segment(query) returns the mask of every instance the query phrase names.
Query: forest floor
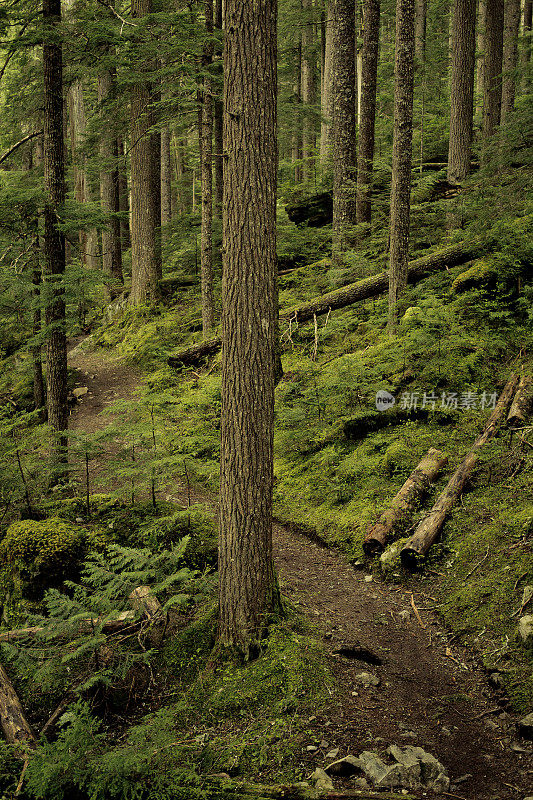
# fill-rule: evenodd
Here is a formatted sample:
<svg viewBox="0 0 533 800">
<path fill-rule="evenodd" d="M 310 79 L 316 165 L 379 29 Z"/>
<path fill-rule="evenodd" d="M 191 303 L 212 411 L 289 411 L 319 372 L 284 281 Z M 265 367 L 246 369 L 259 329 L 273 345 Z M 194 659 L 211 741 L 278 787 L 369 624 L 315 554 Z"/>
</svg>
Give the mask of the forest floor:
<svg viewBox="0 0 533 800">
<path fill-rule="evenodd" d="M 309 745 L 318 749 L 302 752 L 302 761 L 308 763 L 309 771 L 326 763 L 326 752 L 339 748 L 339 757 L 367 750 L 379 753 L 391 744 L 421 746 L 443 763 L 451 779 L 450 791 L 441 796 L 465 800 L 521 800 L 533 791 L 533 748 L 517 736 L 516 717 L 505 709 L 505 700 L 491 686 L 474 653 L 456 645 L 430 609 L 435 603 L 431 583 L 414 576 L 407 585 L 391 586 L 362 569 L 356 571 L 338 551 L 327 549 L 278 523 L 274 528 L 275 559 L 284 595 L 312 621 L 323 636 L 325 649 L 338 685 L 326 709 L 320 709 L 309 720 Z M 130 399 L 141 378 L 132 368 L 101 353 L 84 353 L 77 349 L 68 362 L 79 374 L 78 384 L 89 389 L 73 409 L 71 428 L 92 433 L 108 424 L 108 419 L 99 413 L 116 398 Z M 379 686 L 364 687 L 356 676 L 365 671 L 379 678 Z M 196 486 L 193 501 L 216 502 Z M 172 499 L 187 504 L 186 490 L 178 486 Z"/>
</svg>

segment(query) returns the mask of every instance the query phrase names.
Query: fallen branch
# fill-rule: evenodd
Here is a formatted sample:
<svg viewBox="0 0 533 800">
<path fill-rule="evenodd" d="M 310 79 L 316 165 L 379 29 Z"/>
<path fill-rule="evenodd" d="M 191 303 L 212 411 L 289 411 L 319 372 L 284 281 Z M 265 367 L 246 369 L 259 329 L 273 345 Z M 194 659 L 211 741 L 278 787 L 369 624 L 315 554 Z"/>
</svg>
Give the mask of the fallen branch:
<svg viewBox="0 0 533 800">
<path fill-rule="evenodd" d="M 371 527 L 363 543 L 363 547 L 366 554 L 372 556 L 383 551 L 389 536 L 397 526 L 414 512 L 420 499 L 425 493 L 440 471 L 446 465 L 448 458 L 441 451 L 431 448 L 420 462 L 393 499 L 390 506 L 380 517 L 377 523 Z"/>
<path fill-rule="evenodd" d="M 375 297 L 388 290 L 389 274 L 387 270 L 378 274 L 341 288 L 296 307 L 280 311 L 279 318 L 280 324 L 291 322 L 302 323 L 329 312 L 343 308 L 363 300 Z M 489 247 L 487 241 L 473 240 L 472 242 L 453 245 L 410 262 L 407 279 L 409 283 L 416 283 L 428 274 L 450 268 L 470 261 Z M 222 343 L 220 337 L 216 337 L 187 348 L 168 358 L 168 364 L 173 367 L 195 365 L 218 351 Z"/>
<path fill-rule="evenodd" d="M 488 441 L 494 437 L 505 417 L 506 412 L 512 399 L 519 377 L 517 373 L 513 373 L 509 379 L 481 435 L 477 438 L 465 459 L 457 468 L 431 510 L 418 526 L 415 532 L 402 549 L 400 553 L 403 565 L 411 569 L 415 568 L 424 557 L 438 536 L 447 517 L 453 507 L 460 497 L 479 459 L 479 453 L 481 449 Z"/>
<path fill-rule="evenodd" d="M 42 130 L 30 134 L 24 137 L 15 144 L 8 149 L 0 158 L 0 165 L 11 156 L 17 149 L 28 141 L 34 138 L 43 134 Z"/>
</svg>

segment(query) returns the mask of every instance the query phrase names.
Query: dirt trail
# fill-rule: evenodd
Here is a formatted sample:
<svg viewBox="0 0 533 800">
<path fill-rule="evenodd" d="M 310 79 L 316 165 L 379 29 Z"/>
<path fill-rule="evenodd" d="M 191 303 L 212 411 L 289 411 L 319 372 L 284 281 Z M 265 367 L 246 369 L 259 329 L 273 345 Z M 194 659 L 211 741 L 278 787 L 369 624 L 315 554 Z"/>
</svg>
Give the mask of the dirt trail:
<svg viewBox="0 0 533 800">
<path fill-rule="evenodd" d="M 472 655 L 456 645 L 428 609 L 434 603 L 416 581 L 413 594 L 404 587 L 392 587 L 348 565 L 340 553 L 323 548 L 280 525 L 274 525 L 275 558 L 284 594 L 315 622 L 323 636 L 339 686 L 326 712 L 309 719 L 310 745 L 320 743 L 319 749 L 302 755 L 312 768 L 324 765 L 326 751 L 339 747 L 340 755 L 358 755 L 362 750 L 381 751 L 391 744 L 421 746 L 444 763 L 452 782 L 449 792 L 439 797 L 467 800 L 520 800 L 533 793 L 533 761 L 531 744 L 516 737 L 516 718 L 504 710 Z M 105 355 L 76 353 L 70 359 L 70 366 L 80 371 L 80 385 L 87 386 L 90 393 L 81 399 L 72 418 L 71 427 L 92 432 L 106 426 L 107 420 L 98 413 L 114 399 L 132 397 L 140 376 L 117 361 L 105 360 Z M 380 685 L 364 688 L 355 676 L 366 671 L 380 678 Z M 185 492 L 177 490 L 176 499 L 186 502 Z"/>
</svg>

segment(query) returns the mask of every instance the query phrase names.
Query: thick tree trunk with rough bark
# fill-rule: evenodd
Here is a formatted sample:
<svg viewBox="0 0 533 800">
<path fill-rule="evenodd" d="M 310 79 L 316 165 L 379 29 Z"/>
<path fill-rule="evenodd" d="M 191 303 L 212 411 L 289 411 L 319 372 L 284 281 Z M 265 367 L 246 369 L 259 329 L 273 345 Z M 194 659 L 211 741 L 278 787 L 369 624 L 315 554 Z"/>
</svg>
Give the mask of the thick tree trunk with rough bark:
<svg viewBox="0 0 533 800">
<path fill-rule="evenodd" d="M 328 167 L 331 159 L 331 141 L 333 114 L 333 51 L 335 24 L 335 0 L 328 0 L 326 12 L 323 69 L 321 88 L 321 111 L 323 119 L 321 125 L 320 157 L 323 170 Z"/>
<path fill-rule="evenodd" d="M 505 0 L 504 15 L 503 63 L 503 76 L 501 110 L 501 121 L 504 122 L 506 117 L 514 110 L 516 87 L 516 76 L 515 72 L 518 64 L 518 39 L 521 9 L 519 0 Z"/>
<path fill-rule="evenodd" d="M 131 233 L 132 255 L 132 282 L 129 300 L 132 305 L 153 304 L 159 300 L 159 276 L 160 264 L 157 232 L 160 222 L 160 212 L 156 217 L 156 198 L 160 190 L 160 175 L 151 130 L 154 120 L 152 108 L 153 90 L 148 76 L 132 86 L 131 97 Z M 152 0 L 132 0 L 132 17 L 141 18 L 152 12 Z M 153 65 L 147 63 L 146 68 L 149 73 Z"/>
<path fill-rule="evenodd" d="M 278 606 L 279 600 L 272 559 L 273 424 L 274 413 L 275 357 L 277 345 L 276 211 L 277 144 L 276 139 L 276 0 L 225 0 L 225 117 L 224 140 L 226 159 L 225 182 L 223 294 L 219 576 L 219 644 L 245 658 L 253 657 L 268 622 L 269 613 Z"/>
<path fill-rule="evenodd" d="M 411 519 L 425 493 L 448 461 L 447 456 L 437 449 L 431 448 L 408 478 L 387 509 L 370 529 L 364 541 L 363 548 L 367 555 L 373 555 L 382 552 L 391 533 L 400 525 Z"/>
<path fill-rule="evenodd" d="M 473 125 L 474 75 L 475 59 L 475 40 L 476 0 L 455 0 L 452 27 L 452 45 L 450 130 L 447 176 L 449 183 L 461 182 L 468 175 L 470 168 Z"/>
<path fill-rule="evenodd" d="M 48 423 L 54 435 L 51 458 L 52 481 L 59 481 L 65 478 L 68 470 L 67 441 L 66 433 L 68 425 L 67 388 L 67 350 L 64 288 L 63 284 L 65 268 L 65 238 L 58 228 L 58 214 L 65 201 L 63 89 L 62 47 L 58 32 L 61 21 L 61 0 L 43 0 L 44 43 L 43 52 L 44 94 L 44 126 L 43 151 L 46 200 L 44 210 L 43 275 L 45 297 L 46 346 L 47 360 L 47 393 Z"/>
<path fill-rule="evenodd" d="M 412 151 L 414 56 L 414 0 L 397 0 L 396 11 L 395 97 L 394 108 L 394 122 L 390 216 L 390 253 L 389 310 L 388 329 L 391 333 L 395 331 L 397 322 L 397 304 L 406 284 L 408 264 Z"/>
<path fill-rule="evenodd" d="M 380 0 L 365 0 L 363 7 L 363 44 L 361 64 L 361 106 L 359 124 L 359 134 L 357 168 L 357 190 L 356 211 L 357 223 L 371 223 L 371 188 L 374 152 L 377 74 L 379 47 Z"/>
<path fill-rule="evenodd" d="M 118 141 L 111 128 L 108 132 L 106 122 L 106 103 L 115 96 L 116 77 L 113 70 L 108 70 L 98 77 L 98 97 L 103 124 L 100 142 L 101 169 L 100 174 L 100 199 L 102 210 L 109 215 L 107 227 L 102 230 L 102 263 L 104 272 L 111 277 L 109 291 L 112 299 L 122 291 L 123 281 L 120 220 L 115 215 L 120 211 L 119 194 Z"/>
<path fill-rule="evenodd" d="M 302 45 L 301 94 L 306 113 L 304 119 L 302 143 L 303 177 L 304 182 L 308 185 L 313 184 L 315 175 L 314 158 L 316 143 L 316 136 L 314 114 L 313 108 L 316 101 L 315 52 L 315 30 L 313 26 L 311 16 L 313 8 L 312 0 L 302 0 L 302 7 L 305 16 L 302 31 Z"/>
<path fill-rule="evenodd" d="M 335 27 L 333 61 L 333 198 L 332 255 L 334 264 L 341 265 L 343 261 L 343 253 L 348 249 L 350 241 L 350 228 L 356 223 L 356 153 L 357 141 L 356 118 L 356 62 L 355 39 L 355 0 L 335 0 Z"/>
<path fill-rule="evenodd" d="M 503 44 L 504 0 L 486 0 L 485 12 L 484 41 L 483 98 L 483 119 L 482 123 L 483 139 L 486 141 L 492 137 L 500 123 L 502 90 L 501 74 L 502 70 Z"/>
<path fill-rule="evenodd" d="M 281 310 L 279 316 L 280 323 L 302 323 L 330 312 L 379 295 L 387 290 L 389 282 L 389 272 L 385 271 L 373 276 L 348 285 L 293 308 Z M 478 239 L 471 242 L 452 246 L 410 262 L 407 277 L 409 283 L 416 283 L 430 273 L 452 268 L 473 259 L 489 249 L 489 244 Z M 221 346 L 221 338 L 215 337 L 208 341 L 194 345 L 170 357 L 167 362 L 172 366 L 194 365 L 218 351 Z"/>
<path fill-rule="evenodd" d="M 199 134 L 200 140 L 201 182 L 202 195 L 201 204 L 201 282 L 202 314 L 202 331 L 205 339 L 209 336 L 215 324 L 214 313 L 213 280 L 213 253 L 212 230 L 213 205 L 212 156 L 213 121 L 213 101 L 212 81 L 207 71 L 211 66 L 213 58 L 213 48 L 212 37 L 214 25 L 213 12 L 213 0 L 205 0 L 205 13 L 206 31 L 208 39 L 204 46 L 202 57 L 202 65 L 205 71 L 202 90 L 200 94 L 200 112 L 199 116 L 200 126 Z"/>
<path fill-rule="evenodd" d="M 472 448 L 462 463 L 458 466 L 444 490 L 439 496 L 430 512 L 421 522 L 412 536 L 401 550 L 401 558 L 404 565 L 410 568 L 416 567 L 425 556 L 430 548 L 437 538 L 449 513 L 460 497 L 479 459 L 479 453 L 481 449 L 488 441 L 494 437 L 505 418 L 506 411 L 511 401 L 519 379 L 518 374 L 514 373 L 507 383 L 490 418 L 482 433 L 476 440 Z"/>
</svg>

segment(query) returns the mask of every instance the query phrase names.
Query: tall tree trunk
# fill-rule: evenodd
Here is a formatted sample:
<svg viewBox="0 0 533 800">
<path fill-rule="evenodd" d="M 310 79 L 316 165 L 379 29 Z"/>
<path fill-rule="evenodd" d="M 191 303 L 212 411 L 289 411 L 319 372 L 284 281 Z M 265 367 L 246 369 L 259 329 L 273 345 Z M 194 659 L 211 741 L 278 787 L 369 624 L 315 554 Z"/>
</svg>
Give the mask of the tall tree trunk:
<svg viewBox="0 0 533 800">
<path fill-rule="evenodd" d="M 171 157 L 171 134 L 169 126 L 165 125 L 162 129 L 160 134 L 161 138 L 161 226 L 163 227 L 169 224 L 172 218 L 172 180 Z"/>
<path fill-rule="evenodd" d="M 272 518 L 275 357 L 277 340 L 276 229 L 276 184 L 277 162 L 276 125 L 276 0 L 225 0 L 225 109 L 226 190 L 224 227 L 223 314 L 219 570 L 219 642 L 247 659 L 256 653 L 258 642 L 267 626 L 269 614 L 279 603 L 272 558 Z"/>
<path fill-rule="evenodd" d="M 356 121 L 355 0 L 336 0 L 336 12 L 333 63 L 333 103 L 334 107 L 333 126 L 334 159 L 333 164 L 333 215 L 332 238 L 332 256 L 334 264 L 340 266 L 343 262 L 343 253 L 348 249 L 350 241 L 349 229 L 356 222 L 356 152 L 357 142 Z"/>
<path fill-rule="evenodd" d="M 324 61 L 321 95 L 321 111 L 323 119 L 321 125 L 320 158 L 323 170 L 328 167 L 331 159 L 331 148 L 333 113 L 333 47 L 335 28 L 335 0 L 330 0 L 327 4 L 327 14 L 325 24 Z"/>
<path fill-rule="evenodd" d="M 533 0 L 525 0 L 523 10 L 523 19 L 522 26 L 523 44 L 521 57 L 522 71 L 522 78 L 521 85 L 522 91 L 527 92 L 530 81 L 528 71 L 532 53 L 533 43 L 531 36 L 533 17 Z"/>
<path fill-rule="evenodd" d="M 214 188 L 215 214 L 220 220 L 222 217 L 224 182 L 223 130 L 223 102 L 217 91 L 217 95 L 214 100 Z M 215 0 L 214 13 L 214 28 L 221 31 L 223 23 L 222 0 Z M 222 81 L 225 79 L 222 73 Z"/>
<path fill-rule="evenodd" d="M 302 54 L 301 39 L 296 47 L 295 56 L 293 91 L 293 101 L 294 109 L 293 114 L 292 131 L 291 159 L 294 166 L 294 181 L 298 186 L 302 181 L 302 168 L 301 164 L 302 150 L 302 146 L 301 125 L 302 121 L 301 114 L 301 80 Z"/>
<path fill-rule="evenodd" d="M 205 0 L 205 15 L 207 40 L 204 46 L 202 58 L 202 65 L 204 69 L 203 90 L 200 94 L 200 127 L 199 131 L 200 143 L 201 178 L 201 284 L 202 306 L 202 330 L 204 338 L 208 338 L 215 324 L 214 313 L 213 282 L 213 254 L 212 231 L 213 200 L 212 159 L 213 113 L 212 81 L 208 71 L 212 63 L 213 57 L 213 46 L 212 42 L 213 28 L 213 0 Z"/>
<path fill-rule="evenodd" d="M 302 87 L 301 94 L 305 112 L 303 130 L 302 146 L 303 176 L 304 182 L 308 185 L 312 183 L 315 177 L 314 160 L 316 141 L 315 123 L 313 115 L 313 109 L 316 99 L 315 56 L 315 33 L 311 17 L 313 7 L 312 0 L 302 0 L 302 8 L 305 16 L 302 31 L 302 58 L 301 77 Z"/>
<path fill-rule="evenodd" d="M 502 124 L 505 120 L 506 116 L 510 114 L 514 109 L 516 86 L 516 76 L 515 72 L 518 64 L 518 39 L 520 20 L 520 0 L 505 0 L 504 15 L 503 71 L 502 99 L 501 104 L 501 118 Z"/>
<path fill-rule="evenodd" d="M 388 329 L 391 334 L 395 331 L 397 322 L 397 302 L 406 285 L 408 262 L 412 150 L 414 39 L 414 0 L 397 0 L 396 13 L 395 89 L 391 195 L 390 214 L 389 307 Z"/>
<path fill-rule="evenodd" d="M 111 298 L 115 298 L 121 290 L 123 282 L 120 220 L 115 215 L 120 211 L 119 197 L 118 141 L 113 131 L 113 126 L 106 123 L 106 103 L 114 97 L 116 88 L 116 77 L 114 71 L 110 69 L 101 74 L 98 79 L 98 97 L 103 123 L 100 144 L 100 156 L 102 160 L 100 174 L 100 199 L 102 210 L 109 215 L 107 226 L 102 231 L 102 263 L 104 272 L 111 277 L 109 288 Z"/>
<path fill-rule="evenodd" d="M 67 403 L 67 348 L 64 288 L 63 284 L 65 269 L 65 238 L 58 228 L 58 211 L 64 204 L 65 198 L 62 46 L 59 31 L 61 20 L 61 0 L 43 0 L 44 43 L 43 50 L 44 96 L 44 172 L 46 199 L 44 210 L 43 276 L 45 285 L 46 308 L 45 313 L 47 349 L 47 387 L 48 421 L 54 435 L 51 458 L 52 481 L 60 481 L 66 477 L 68 470 L 67 443 L 68 414 Z"/>
<path fill-rule="evenodd" d="M 486 8 L 486 0 L 478 0 L 477 13 L 476 59 L 475 114 L 476 121 L 481 124 L 483 109 L 483 86 L 484 64 L 485 55 L 484 54 L 484 39 Z"/>
<path fill-rule="evenodd" d="M 361 72 L 361 110 L 359 124 L 359 133 L 357 167 L 357 198 L 356 207 L 357 223 L 371 223 L 371 191 L 374 151 L 377 75 L 379 47 L 380 0 L 364 0 L 363 11 L 363 42 Z"/>
<path fill-rule="evenodd" d="M 503 40 L 504 0 L 486 0 L 484 46 L 485 54 L 483 80 L 483 138 L 485 142 L 492 137 L 500 123 L 502 89 L 501 74 L 502 70 Z"/>
<path fill-rule="evenodd" d="M 131 247 L 130 226 L 130 207 L 126 160 L 123 136 L 118 136 L 117 141 L 118 166 L 119 176 L 118 174 L 119 197 L 119 209 L 123 217 L 120 222 L 120 230 L 122 250 L 123 252 Z"/>
<path fill-rule="evenodd" d="M 38 221 L 36 221 L 36 239 L 34 251 L 35 265 L 32 273 L 33 295 L 33 309 L 32 332 L 35 341 L 32 347 L 33 379 L 33 394 L 35 410 L 40 412 L 41 421 L 45 415 L 46 396 L 42 362 L 42 350 L 40 342 L 42 331 L 41 296 L 42 270 L 40 261 L 41 245 L 38 229 Z M 43 139 L 42 135 L 36 138 L 33 148 L 32 157 L 32 166 L 42 168 L 43 162 Z"/>
<path fill-rule="evenodd" d="M 415 57 L 421 62 L 425 62 L 426 39 L 427 17 L 427 0 L 415 0 Z"/>
<path fill-rule="evenodd" d="M 461 182 L 468 174 L 470 169 L 473 124 L 474 73 L 475 61 L 475 44 L 476 0 L 455 0 L 453 12 L 452 37 L 451 103 L 450 118 L 450 131 L 447 176 L 449 183 Z"/>
<path fill-rule="evenodd" d="M 160 213 L 156 216 L 156 202 L 160 189 L 160 175 L 156 161 L 156 155 L 151 129 L 154 121 L 152 112 L 153 90 L 148 76 L 142 76 L 133 86 L 131 92 L 131 153 L 130 157 L 131 183 L 131 232 L 132 254 L 132 283 L 129 301 L 132 305 L 153 304 L 159 299 L 159 285 L 160 263 L 156 231 L 160 222 Z M 132 16 L 139 19 L 152 12 L 152 0 L 132 0 Z M 147 64 L 146 68 L 149 73 L 153 64 Z"/>
</svg>

